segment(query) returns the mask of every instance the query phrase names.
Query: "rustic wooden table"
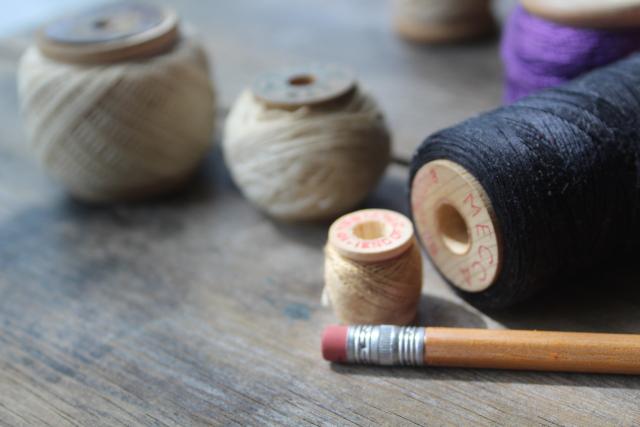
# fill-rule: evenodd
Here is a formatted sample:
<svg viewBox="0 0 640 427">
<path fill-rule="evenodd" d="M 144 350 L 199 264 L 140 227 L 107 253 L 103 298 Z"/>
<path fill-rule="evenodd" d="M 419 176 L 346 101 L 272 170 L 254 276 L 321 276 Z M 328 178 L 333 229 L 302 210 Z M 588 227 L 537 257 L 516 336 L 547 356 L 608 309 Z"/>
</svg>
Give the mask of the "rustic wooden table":
<svg viewBox="0 0 640 427">
<path fill-rule="evenodd" d="M 16 62 L 26 40 L 16 38 L 0 42 L 0 389 L 0 424 L 7 425 L 200 425 L 209 424 L 368 425 L 372 424 L 441 425 L 636 425 L 640 423 L 640 380 L 636 377 L 447 369 L 394 369 L 333 366 L 320 359 L 319 340 L 322 327 L 334 321 L 331 311 L 321 307 L 323 247 L 328 224 L 291 225 L 274 222 L 252 208 L 233 185 L 216 148 L 189 189 L 170 198 L 138 205 L 91 207 L 70 200 L 57 184 L 50 182 L 30 159 L 20 125 L 15 88 Z M 462 46 L 418 47 L 401 42 L 389 30 L 387 5 L 381 1 L 268 0 L 201 3 L 184 1 L 171 1 L 185 19 L 200 29 L 211 55 L 220 96 L 220 120 L 241 88 L 263 69 L 312 61 L 350 64 L 386 110 L 394 133 L 396 154 L 407 157 L 427 133 L 499 104 L 501 75 L 495 39 Z M 636 278 L 621 274 L 593 286 L 560 293 L 549 293 L 516 310 L 484 314 L 460 301 L 427 263 L 421 321 L 432 325 L 525 328 L 640 333 L 640 292 Z M 406 168 L 394 166 L 365 205 L 406 211 Z"/>
</svg>

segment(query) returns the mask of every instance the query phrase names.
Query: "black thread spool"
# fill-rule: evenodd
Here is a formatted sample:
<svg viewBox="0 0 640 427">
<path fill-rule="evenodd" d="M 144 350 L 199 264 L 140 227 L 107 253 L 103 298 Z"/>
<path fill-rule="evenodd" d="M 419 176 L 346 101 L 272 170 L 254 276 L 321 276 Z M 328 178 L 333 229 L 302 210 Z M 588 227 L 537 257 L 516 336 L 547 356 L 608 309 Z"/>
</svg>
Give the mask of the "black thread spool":
<svg viewBox="0 0 640 427">
<path fill-rule="evenodd" d="M 640 236 L 640 54 L 592 72 L 568 84 L 527 97 L 516 103 L 476 117 L 432 135 L 423 142 L 412 159 L 410 176 L 412 213 L 418 235 L 434 264 L 456 291 L 472 304 L 485 308 L 502 308 L 524 300 L 545 286 L 558 284 L 602 270 L 629 251 Z"/>
</svg>

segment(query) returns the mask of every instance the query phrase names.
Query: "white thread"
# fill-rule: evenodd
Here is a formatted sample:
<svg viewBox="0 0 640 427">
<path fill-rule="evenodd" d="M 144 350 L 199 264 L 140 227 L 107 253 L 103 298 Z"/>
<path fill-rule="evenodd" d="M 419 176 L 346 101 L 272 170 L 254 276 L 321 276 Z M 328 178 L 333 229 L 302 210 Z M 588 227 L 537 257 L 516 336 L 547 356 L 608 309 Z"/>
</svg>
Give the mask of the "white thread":
<svg viewBox="0 0 640 427">
<path fill-rule="evenodd" d="M 376 184 L 390 160 L 390 137 L 381 112 L 371 96 L 356 88 L 355 93 L 342 103 L 300 107 L 292 111 L 268 106 L 255 98 L 249 90 L 244 91 L 236 101 L 227 119 L 223 144 L 225 159 L 235 181 L 246 197 L 271 216 L 287 220 L 312 220 L 332 218 L 352 208 L 364 199 Z"/>
<path fill-rule="evenodd" d="M 80 65 L 57 62 L 44 56 L 35 46 L 30 46 L 21 59 L 18 77 L 18 88 L 27 132 L 33 149 L 46 170 L 64 183 L 70 193 L 79 198 L 91 201 L 108 201 L 145 197 L 171 189 L 186 180 L 210 148 L 214 118 L 214 92 L 209 77 L 206 55 L 199 43 L 187 35 L 182 37 L 170 52 L 141 60 L 99 65 Z"/>
</svg>

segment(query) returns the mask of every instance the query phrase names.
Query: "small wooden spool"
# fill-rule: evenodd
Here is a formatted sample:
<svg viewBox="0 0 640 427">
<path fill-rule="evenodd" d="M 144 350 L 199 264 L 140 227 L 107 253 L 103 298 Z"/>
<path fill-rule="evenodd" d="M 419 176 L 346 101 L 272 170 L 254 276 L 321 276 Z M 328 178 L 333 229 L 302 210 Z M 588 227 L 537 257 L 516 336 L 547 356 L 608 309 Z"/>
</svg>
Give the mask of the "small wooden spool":
<svg viewBox="0 0 640 427">
<path fill-rule="evenodd" d="M 452 284 L 461 290 L 468 292 L 480 292 L 491 286 L 499 273 L 502 255 L 500 240 L 500 232 L 491 203 L 484 189 L 468 171 L 458 164 L 447 160 L 435 160 L 426 164 L 418 171 L 413 180 L 411 204 L 416 229 L 433 263 Z"/>
<path fill-rule="evenodd" d="M 178 17 L 174 12 L 149 5 L 122 2 L 95 8 L 79 14 L 58 20 L 44 27 L 38 34 L 37 41 L 38 47 L 43 54 L 52 59 L 63 62 L 86 64 L 110 63 L 153 56 L 170 50 L 178 38 Z"/>
<path fill-rule="evenodd" d="M 325 289 L 322 300 L 326 303 L 331 302 L 336 315 L 341 322 L 347 324 L 407 324 L 415 319 L 422 288 L 422 257 L 414 237 L 413 226 L 410 220 L 400 213 L 382 209 L 366 209 L 345 215 L 336 220 L 330 228 L 327 247 L 325 251 Z"/>
<path fill-rule="evenodd" d="M 527 11 L 549 21 L 569 26 L 591 28 L 609 29 L 637 27 L 640 23 L 640 0 L 520 0 Z"/>
<path fill-rule="evenodd" d="M 475 0 L 474 9 L 467 11 L 462 10 L 447 17 L 425 17 L 420 12 L 430 5 L 418 0 L 394 0 L 393 5 L 393 25 L 396 32 L 406 40 L 418 43 L 444 43 L 470 39 L 488 34 L 495 30 L 495 23 L 491 13 L 489 0 Z M 447 0 L 437 7 L 456 7 L 453 0 Z"/>
<path fill-rule="evenodd" d="M 334 222 L 330 228 L 328 242 L 338 253 L 347 258 L 362 262 L 378 262 L 387 260 L 397 257 L 406 251 L 414 242 L 413 226 L 410 220 L 397 212 L 381 209 L 365 209 L 345 215 Z"/>
<path fill-rule="evenodd" d="M 324 104 L 333 101 L 341 100 L 352 94 L 356 87 L 356 81 L 353 73 L 346 69 L 331 65 L 309 65 L 311 66 L 295 67 L 265 73 L 259 76 L 250 87 L 255 98 L 271 107 L 287 109 L 294 109 L 304 106 L 312 106 Z"/>
</svg>

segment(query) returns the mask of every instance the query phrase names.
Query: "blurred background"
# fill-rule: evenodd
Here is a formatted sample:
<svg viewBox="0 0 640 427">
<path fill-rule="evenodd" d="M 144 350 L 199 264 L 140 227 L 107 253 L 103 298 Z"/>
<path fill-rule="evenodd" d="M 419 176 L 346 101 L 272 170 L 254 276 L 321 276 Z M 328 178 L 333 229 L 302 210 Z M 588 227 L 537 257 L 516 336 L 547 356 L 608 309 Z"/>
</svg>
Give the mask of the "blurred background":
<svg viewBox="0 0 640 427">
<path fill-rule="evenodd" d="M 426 134 L 455 123 L 478 112 L 500 105 L 502 90 L 502 72 L 498 52 L 498 38 L 496 34 L 459 43 L 428 45 L 406 42 L 393 32 L 391 2 L 364 0 L 342 1 L 308 0 L 301 1 L 271 0 L 257 2 L 248 0 L 199 2 L 194 0 L 149 1 L 175 8 L 184 23 L 199 32 L 212 64 L 212 74 L 217 86 L 219 113 L 223 116 L 239 92 L 261 72 L 279 67 L 317 62 L 345 64 L 354 70 L 360 82 L 378 98 L 393 130 L 398 155 L 407 158 Z M 16 2 L 4 0 L 0 20 L 0 59 L 9 60 L 11 67 L 29 42 L 32 31 L 44 22 L 78 9 L 109 2 L 101 0 L 64 0 L 53 2 L 34 0 Z M 491 4 L 499 23 L 515 1 L 500 0 Z M 417 77 L 421 85 L 404 83 Z"/>
<path fill-rule="evenodd" d="M 21 31 L 25 31 L 36 26 L 45 21 L 73 10 L 80 8 L 88 7 L 95 4 L 106 3 L 102 0 L 59 0 L 54 2 L 45 0 L 11 1 L 4 0 L 0 2 L 3 12 L 0 17 L 0 37 L 5 37 Z"/>
</svg>

